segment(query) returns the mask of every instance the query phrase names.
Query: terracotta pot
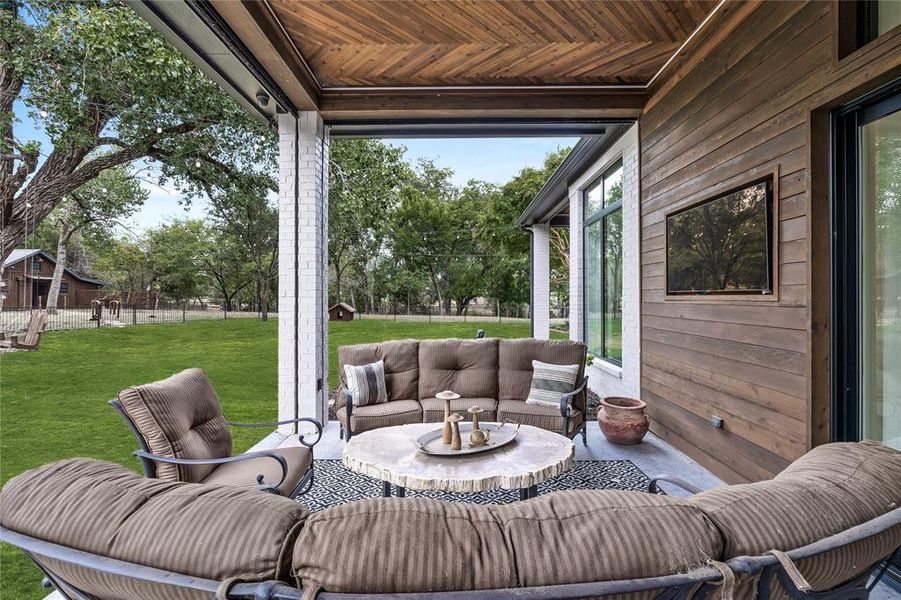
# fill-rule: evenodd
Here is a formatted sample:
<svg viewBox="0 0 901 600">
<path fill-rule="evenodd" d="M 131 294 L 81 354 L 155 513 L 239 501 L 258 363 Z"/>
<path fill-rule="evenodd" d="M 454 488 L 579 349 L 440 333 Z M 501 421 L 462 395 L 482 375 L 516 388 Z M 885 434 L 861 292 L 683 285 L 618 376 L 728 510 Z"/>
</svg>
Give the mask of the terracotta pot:
<svg viewBox="0 0 901 600">
<path fill-rule="evenodd" d="M 645 411 L 646 403 L 638 399 L 619 397 L 606 397 L 601 400 L 601 405 L 598 412 L 598 423 L 606 439 L 612 443 L 628 445 L 640 443 L 648 431 L 649 423 L 649 418 Z"/>
</svg>

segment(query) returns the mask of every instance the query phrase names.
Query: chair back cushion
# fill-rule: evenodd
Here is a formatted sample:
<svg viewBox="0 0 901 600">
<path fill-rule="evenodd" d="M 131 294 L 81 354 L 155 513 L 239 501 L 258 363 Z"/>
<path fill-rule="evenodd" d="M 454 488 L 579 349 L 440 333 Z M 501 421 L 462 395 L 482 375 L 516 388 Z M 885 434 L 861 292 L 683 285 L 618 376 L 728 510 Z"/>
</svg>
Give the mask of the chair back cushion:
<svg viewBox="0 0 901 600">
<path fill-rule="evenodd" d="M 302 505 L 280 496 L 233 487 L 169 482 L 143 478 L 118 465 L 86 459 L 69 459 L 29 471 L 10 480 L 0 493 L 0 525 L 13 531 L 59 545 L 107 557 L 205 579 L 220 581 L 237 576 L 246 581 L 289 580 L 292 548 L 309 512 Z M 190 592 L 167 585 L 142 583 L 124 577 L 104 574 L 92 569 L 38 556 L 38 560 L 53 572 L 93 598 L 106 599 L 142 598 L 146 599 L 211 598 L 211 593 Z"/>
<path fill-rule="evenodd" d="M 721 537 L 703 513 L 682 500 L 649 494 L 614 491 L 566 491 L 508 505 L 482 505 L 444 502 L 430 499 L 370 499 L 339 506 L 311 515 L 295 547 L 293 564 L 298 584 L 305 588 L 350 593 L 450 591 L 551 585 L 645 577 L 685 572 L 721 554 Z"/>
<path fill-rule="evenodd" d="M 230 455 L 232 451 L 232 439 L 228 424 L 222 413 L 219 400 L 204 371 L 197 369 L 188 369 L 161 381 L 129 388 L 120 392 L 118 399 L 122 407 L 134 423 L 153 454 L 187 459 L 222 458 Z M 214 465 L 172 465 L 157 462 L 157 477 L 166 481 L 200 482 L 214 470 Z"/>
<path fill-rule="evenodd" d="M 419 343 L 416 339 L 342 346 L 338 348 L 338 370 L 342 387 L 346 389 L 347 385 L 344 365 L 360 366 L 383 360 L 384 364 L 385 380 L 389 402 L 395 400 L 417 400 L 418 380 L 418 351 Z M 339 394 L 339 407 L 343 405 L 343 394 Z"/>
<path fill-rule="evenodd" d="M 587 350 L 584 343 L 565 340 L 542 340 L 527 338 L 523 339 L 500 340 L 498 351 L 498 401 L 511 400 L 525 401 L 529 395 L 533 371 L 533 360 L 551 364 L 564 365 L 578 364 L 579 368 L 576 386 L 583 378 Z"/>
<path fill-rule="evenodd" d="M 787 551 L 807 545 L 870 520 L 901 506 L 901 453 L 882 446 L 863 443 L 836 443 L 816 447 L 770 481 L 716 488 L 696 495 L 689 501 L 705 512 L 722 532 L 725 544 L 724 560 L 744 555 L 759 555 L 773 549 Z M 799 562 L 797 566 L 816 590 L 825 590 L 850 580 L 889 553 L 901 540 L 901 527 L 897 527 L 863 542 Z"/>
<path fill-rule="evenodd" d="M 497 398 L 498 339 L 485 339 L 472 340 L 450 339 L 420 341 L 419 348 L 419 378 L 418 399 L 434 398 L 441 391 L 450 390 L 465 398 Z"/>
</svg>

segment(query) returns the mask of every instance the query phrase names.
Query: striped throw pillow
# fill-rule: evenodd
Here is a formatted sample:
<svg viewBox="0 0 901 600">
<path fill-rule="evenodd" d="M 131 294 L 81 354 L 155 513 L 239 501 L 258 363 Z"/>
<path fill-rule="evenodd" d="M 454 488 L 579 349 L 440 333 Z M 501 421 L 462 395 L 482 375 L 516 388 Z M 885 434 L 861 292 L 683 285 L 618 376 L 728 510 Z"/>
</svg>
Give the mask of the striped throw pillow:
<svg viewBox="0 0 901 600">
<path fill-rule="evenodd" d="M 526 403 L 531 404 L 556 407 L 560 407 L 560 398 L 565 394 L 572 392 L 575 388 L 576 379 L 578 375 L 580 365 L 561 365 L 544 363 L 533 359 L 532 363 L 533 371 L 531 386 Z"/>
<path fill-rule="evenodd" d="M 388 402 L 383 359 L 377 362 L 359 366 L 345 365 L 344 367 L 348 390 L 352 396 L 354 406 L 364 406 Z"/>
</svg>

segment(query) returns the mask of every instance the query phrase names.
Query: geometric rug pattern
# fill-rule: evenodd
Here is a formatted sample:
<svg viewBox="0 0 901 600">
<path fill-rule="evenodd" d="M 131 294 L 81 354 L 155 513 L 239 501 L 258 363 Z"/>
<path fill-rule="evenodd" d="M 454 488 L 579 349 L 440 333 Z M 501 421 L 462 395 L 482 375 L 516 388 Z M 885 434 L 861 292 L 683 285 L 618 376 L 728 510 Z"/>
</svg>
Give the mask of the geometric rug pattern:
<svg viewBox="0 0 901 600">
<path fill-rule="evenodd" d="M 567 472 L 538 485 L 540 495 L 551 491 L 605 489 L 647 491 L 650 478 L 629 460 L 578 460 Z M 339 459 L 316 459 L 315 464 L 315 480 L 312 490 L 297 499 L 313 512 L 334 506 L 366 498 L 380 497 L 382 486 L 380 481 L 347 469 Z M 423 497 L 455 502 L 467 502 L 481 504 L 502 504 L 520 500 L 518 490 L 497 490 L 472 494 L 441 492 L 425 492 L 407 489 L 406 497 Z"/>
</svg>

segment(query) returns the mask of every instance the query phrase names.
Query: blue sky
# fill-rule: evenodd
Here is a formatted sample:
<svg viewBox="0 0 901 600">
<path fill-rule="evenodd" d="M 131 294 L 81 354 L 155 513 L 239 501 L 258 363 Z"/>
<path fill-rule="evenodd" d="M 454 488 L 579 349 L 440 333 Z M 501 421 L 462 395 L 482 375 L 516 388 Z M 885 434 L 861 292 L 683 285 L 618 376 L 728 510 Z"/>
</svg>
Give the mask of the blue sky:
<svg viewBox="0 0 901 600">
<path fill-rule="evenodd" d="M 495 183 L 504 183 L 524 167 L 541 165 L 548 152 L 575 144 L 578 138 L 501 138 L 481 139 L 464 138 L 460 139 L 429 139 L 387 140 L 389 144 L 407 147 L 406 159 L 414 164 L 420 158 L 430 158 L 439 166 L 450 168 L 454 171 L 454 184 L 462 186 L 472 178 Z M 206 213 L 205 204 L 196 202 L 187 209 L 179 203 L 181 196 L 174 188 L 155 185 L 152 168 L 140 164 L 139 172 L 142 177 L 142 183 L 149 192 L 148 200 L 142 209 L 130 219 L 134 231 L 141 231 L 175 218 L 203 218 Z M 39 115 L 29 115 L 21 103 L 17 103 L 15 110 L 20 122 L 15 127 L 15 134 L 19 140 L 38 139 L 42 144 L 44 153 L 48 153 L 52 145 L 40 125 Z"/>
</svg>

